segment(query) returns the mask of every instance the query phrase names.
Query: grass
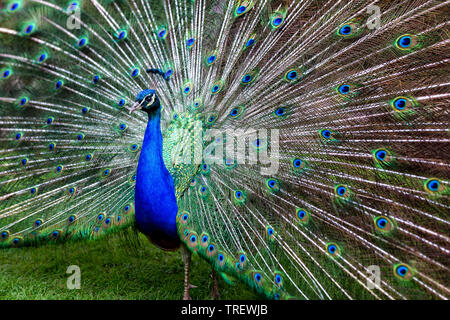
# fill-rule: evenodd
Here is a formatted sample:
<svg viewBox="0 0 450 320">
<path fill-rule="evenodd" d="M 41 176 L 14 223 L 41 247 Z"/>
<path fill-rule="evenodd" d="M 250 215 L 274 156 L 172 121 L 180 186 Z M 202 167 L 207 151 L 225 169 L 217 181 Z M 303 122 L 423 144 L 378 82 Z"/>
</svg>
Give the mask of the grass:
<svg viewBox="0 0 450 320">
<path fill-rule="evenodd" d="M 24 248 L 0 250 L 0 299 L 99 299 L 170 299 L 177 300 L 182 299 L 184 272 L 183 264 L 179 252 L 164 252 L 150 244 L 146 238 L 140 235 L 138 244 L 129 241 L 122 235 L 114 234 L 108 237 L 93 241 L 68 243 L 64 245 L 57 244 L 34 248 Z M 199 287 L 191 290 L 191 296 L 193 300 L 211 299 L 210 265 L 197 256 L 193 256 L 191 267 L 191 283 Z M 221 299 L 260 299 L 260 297 L 242 285 L 231 286 L 226 284 L 220 277 L 219 284 Z M 79 265 L 81 272 L 81 288 L 77 290 L 68 290 L 66 283 L 70 274 L 65 274 L 69 265 Z"/>
</svg>

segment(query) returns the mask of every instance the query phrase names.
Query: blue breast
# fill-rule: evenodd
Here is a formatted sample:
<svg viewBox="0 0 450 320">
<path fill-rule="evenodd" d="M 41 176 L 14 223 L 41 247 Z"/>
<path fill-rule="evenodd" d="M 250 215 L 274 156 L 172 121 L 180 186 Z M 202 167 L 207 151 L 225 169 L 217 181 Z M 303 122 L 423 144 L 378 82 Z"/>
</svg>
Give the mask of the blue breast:
<svg viewBox="0 0 450 320">
<path fill-rule="evenodd" d="M 160 126 L 160 109 L 154 114 L 149 115 L 149 119 L 146 130 L 138 165 L 135 193 L 135 214 L 138 229 L 148 237 L 152 243 L 161 248 L 167 250 L 174 250 L 179 247 L 180 241 L 177 233 L 176 220 L 178 209 L 176 200 L 174 182 L 164 163 L 162 155 L 163 149 L 163 141 Z"/>
</svg>

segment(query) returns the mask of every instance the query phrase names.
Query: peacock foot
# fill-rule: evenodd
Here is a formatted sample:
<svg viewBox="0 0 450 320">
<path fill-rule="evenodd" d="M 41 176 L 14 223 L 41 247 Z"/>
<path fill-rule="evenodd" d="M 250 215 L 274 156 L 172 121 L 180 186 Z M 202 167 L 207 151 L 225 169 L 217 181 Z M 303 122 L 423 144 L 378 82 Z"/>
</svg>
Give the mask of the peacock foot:
<svg viewBox="0 0 450 320">
<path fill-rule="evenodd" d="M 184 293 L 183 300 L 192 300 L 192 298 L 190 296 L 190 289 L 196 288 L 198 287 L 189 283 L 187 287 L 185 287 Z"/>
<path fill-rule="evenodd" d="M 190 293 L 186 293 L 185 291 L 183 298 L 183 300 L 192 300 L 192 299 L 189 294 Z"/>
<path fill-rule="evenodd" d="M 212 269 L 211 276 L 212 282 L 212 286 L 211 295 L 214 300 L 218 299 L 220 298 L 219 287 L 218 289 L 217 273 L 213 270 Z"/>
<path fill-rule="evenodd" d="M 216 300 L 220 298 L 220 294 L 217 286 L 213 286 L 211 293 L 211 295 L 212 299 Z"/>
</svg>

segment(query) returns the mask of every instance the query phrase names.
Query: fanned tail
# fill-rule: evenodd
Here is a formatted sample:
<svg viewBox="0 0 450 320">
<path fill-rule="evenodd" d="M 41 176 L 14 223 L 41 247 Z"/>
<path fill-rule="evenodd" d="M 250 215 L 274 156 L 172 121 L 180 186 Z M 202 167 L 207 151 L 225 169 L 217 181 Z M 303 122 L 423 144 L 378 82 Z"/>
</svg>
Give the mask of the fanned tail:
<svg viewBox="0 0 450 320">
<path fill-rule="evenodd" d="M 130 115 L 128 111 L 138 92 L 149 87 L 157 88 L 161 99 L 166 106 L 165 113 L 170 114 L 173 103 L 168 101 L 171 85 L 152 73 L 152 66 L 165 67 L 163 78 L 169 80 L 171 67 L 166 55 L 159 55 L 162 49 L 155 25 L 139 23 L 154 14 L 161 19 L 165 11 L 151 12 L 149 3 L 142 2 L 139 8 L 136 3 L 101 1 L 72 1 L 65 4 L 55 1 L 9 1 L 2 10 L 2 23 L 0 27 L 2 46 L 0 57 L 1 70 L 0 119 L 1 158 L 0 179 L 0 246 L 33 245 L 67 239 L 88 239 L 133 225 L 134 221 L 134 189 L 137 163 L 147 120 L 144 115 L 137 113 Z M 155 49 L 150 53 L 145 47 Z"/>
<path fill-rule="evenodd" d="M 240 279 L 270 298 L 373 298 L 377 299 L 448 298 L 448 258 L 449 252 L 448 191 L 448 82 L 444 80 L 449 65 L 444 53 L 448 46 L 448 36 L 444 31 L 448 23 L 443 10 L 447 3 L 433 1 L 410 3 L 404 1 L 386 2 L 293 2 L 275 2 L 270 6 L 256 2 L 242 14 L 238 14 L 239 4 L 223 8 L 223 19 L 215 46 L 218 59 L 205 70 L 210 95 L 202 96 L 205 106 L 213 105 L 212 129 L 218 129 L 204 139 L 214 141 L 204 151 L 214 163 L 205 163 L 180 202 L 179 233 L 188 247 L 213 263 L 216 269 Z M 370 29 L 368 9 L 374 3 L 380 11 L 379 25 Z M 229 141 L 232 153 L 224 152 Z M 259 163 L 250 164 L 256 153 Z"/>
</svg>

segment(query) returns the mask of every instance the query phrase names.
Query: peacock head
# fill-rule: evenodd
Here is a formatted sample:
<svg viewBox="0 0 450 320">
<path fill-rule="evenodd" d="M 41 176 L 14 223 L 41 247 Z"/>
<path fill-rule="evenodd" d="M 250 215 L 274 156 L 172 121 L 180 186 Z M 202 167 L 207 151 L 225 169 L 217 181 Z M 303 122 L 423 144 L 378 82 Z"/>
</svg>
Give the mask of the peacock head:
<svg viewBox="0 0 450 320">
<path fill-rule="evenodd" d="M 142 91 L 136 96 L 136 100 L 130 110 L 130 113 L 140 109 L 148 113 L 149 114 L 156 112 L 160 107 L 160 102 L 155 90 L 147 89 Z"/>
</svg>

